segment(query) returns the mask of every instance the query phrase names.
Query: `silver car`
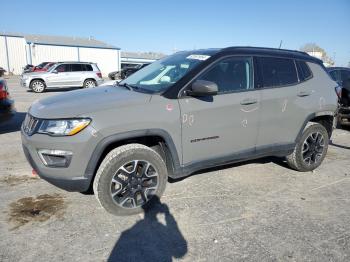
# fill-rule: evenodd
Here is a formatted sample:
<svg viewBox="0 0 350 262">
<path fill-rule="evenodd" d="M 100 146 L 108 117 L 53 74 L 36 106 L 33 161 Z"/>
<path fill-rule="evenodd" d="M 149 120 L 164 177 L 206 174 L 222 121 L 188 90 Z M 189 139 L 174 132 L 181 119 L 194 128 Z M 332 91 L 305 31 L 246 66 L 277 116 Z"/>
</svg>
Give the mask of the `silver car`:
<svg viewBox="0 0 350 262">
<path fill-rule="evenodd" d="M 21 86 L 28 88 L 32 90 L 37 93 L 41 93 L 50 88 L 74 87 L 87 88 L 95 87 L 103 82 L 102 75 L 96 63 L 78 62 L 60 62 L 55 64 L 45 72 L 36 72 L 23 74 L 21 78 Z"/>
</svg>

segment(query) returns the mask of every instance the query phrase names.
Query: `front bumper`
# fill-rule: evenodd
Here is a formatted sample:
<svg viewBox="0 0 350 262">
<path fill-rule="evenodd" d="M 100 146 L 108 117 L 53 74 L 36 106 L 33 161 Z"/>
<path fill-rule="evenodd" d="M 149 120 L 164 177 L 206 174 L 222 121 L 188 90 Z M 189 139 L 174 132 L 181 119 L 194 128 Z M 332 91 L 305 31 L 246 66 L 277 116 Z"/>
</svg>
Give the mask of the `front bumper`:
<svg viewBox="0 0 350 262">
<path fill-rule="evenodd" d="M 29 79 L 25 79 L 21 78 L 20 83 L 21 86 L 25 88 L 28 88 L 29 86 L 29 81 L 30 83 Z"/>
<path fill-rule="evenodd" d="M 89 189 L 93 174 L 85 174 L 86 169 L 90 158 L 99 140 L 99 136 L 95 131 L 94 136 L 90 134 L 93 128 L 89 126 L 81 132 L 74 136 L 68 137 L 51 137 L 47 135 L 39 134 L 35 134 L 29 137 L 22 129 L 21 132 L 23 150 L 26 157 L 31 166 L 38 174 L 41 178 L 62 189 L 69 191 L 83 192 Z M 52 167 L 46 166 L 38 152 L 42 149 L 53 149 L 69 151 L 73 153 L 71 161 L 68 167 Z"/>
</svg>

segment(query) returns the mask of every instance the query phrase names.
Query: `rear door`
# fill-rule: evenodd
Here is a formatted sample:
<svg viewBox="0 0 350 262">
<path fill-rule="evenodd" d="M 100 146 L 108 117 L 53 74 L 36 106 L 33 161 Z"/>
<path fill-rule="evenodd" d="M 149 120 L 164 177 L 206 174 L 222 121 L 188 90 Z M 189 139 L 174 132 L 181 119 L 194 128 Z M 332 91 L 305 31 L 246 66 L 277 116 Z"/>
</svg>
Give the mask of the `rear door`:
<svg viewBox="0 0 350 262">
<path fill-rule="evenodd" d="M 80 86 L 83 84 L 81 84 L 83 80 L 82 80 L 86 74 L 85 67 L 85 65 L 84 64 L 80 64 L 76 63 L 78 64 L 71 64 L 70 80 L 71 82 L 70 81 L 71 86 Z"/>
<path fill-rule="evenodd" d="M 179 99 L 182 119 L 183 164 L 186 165 L 200 161 L 207 160 L 220 160 L 232 157 L 235 153 L 242 152 L 254 153 L 257 136 L 259 115 L 260 97 L 260 91 L 254 89 L 253 76 L 253 59 L 250 57 L 234 57 L 224 58 L 216 62 L 194 80 L 204 80 L 213 82 L 217 84 L 219 91 L 218 95 L 205 97 L 184 97 Z"/>
<path fill-rule="evenodd" d="M 305 116 L 296 113 L 297 89 L 298 79 L 296 67 L 294 60 L 285 58 L 269 57 L 256 57 L 259 73 L 259 87 L 261 91 L 261 120 L 259 133 L 257 143 L 257 150 L 273 146 L 277 149 L 277 146 L 283 146 L 294 142 L 295 137 L 295 133 L 298 128 L 296 124 L 300 122 Z"/>
</svg>

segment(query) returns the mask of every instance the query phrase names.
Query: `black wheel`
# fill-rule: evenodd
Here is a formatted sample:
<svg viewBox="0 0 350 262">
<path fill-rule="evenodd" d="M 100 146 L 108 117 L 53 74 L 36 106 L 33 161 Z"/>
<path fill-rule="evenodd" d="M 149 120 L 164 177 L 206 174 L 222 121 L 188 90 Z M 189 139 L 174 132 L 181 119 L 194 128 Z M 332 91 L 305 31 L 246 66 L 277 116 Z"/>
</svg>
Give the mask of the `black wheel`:
<svg viewBox="0 0 350 262">
<path fill-rule="evenodd" d="M 33 80 L 30 84 L 30 89 L 34 91 L 36 93 L 41 93 L 45 91 L 46 87 L 45 83 L 43 82 L 45 81 L 39 80 Z"/>
<path fill-rule="evenodd" d="M 311 171 L 317 168 L 322 162 L 326 156 L 329 142 L 329 138 L 328 133 L 325 127 L 320 124 L 316 123 L 312 123 L 307 126 L 302 135 L 300 141 L 298 141 L 292 154 L 287 157 L 287 162 L 291 168 L 302 172 Z"/>
<path fill-rule="evenodd" d="M 84 81 L 83 88 L 93 88 L 97 86 L 97 84 L 95 80 L 93 79 L 88 79 Z"/>
<path fill-rule="evenodd" d="M 167 169 L 164 161 L 160 155 L 152 149 L 140 144 L 129 144 L 115 149 L 108 153 L 98 169 L 93 185 L 93 189 L 96 197 L 100 203 L 102 207 L 112 214 L 122 216 L 136 214 L 141 212 L 151 204 L 155 195 L 160 198 L 165 190 L 167 179 Z"/>
</svg>

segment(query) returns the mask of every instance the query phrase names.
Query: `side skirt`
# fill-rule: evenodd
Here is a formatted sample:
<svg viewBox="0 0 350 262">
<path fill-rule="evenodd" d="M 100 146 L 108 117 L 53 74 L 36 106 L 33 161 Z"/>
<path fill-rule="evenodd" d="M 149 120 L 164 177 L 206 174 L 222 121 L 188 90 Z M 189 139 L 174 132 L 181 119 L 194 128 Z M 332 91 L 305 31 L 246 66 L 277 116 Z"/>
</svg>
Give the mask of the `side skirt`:
<svg viewBox="0 0 350 262">
<path fill-rule="evenodd" d="M 213 159 L 208 159 L 188 164 L 189 165 L 174 167 L 174 172 L 168 175 L 172 178 L 176 179 L 188 176 L 193 173 L 202 170 L 214 167 L 246 161 L 260 158 L 270 156 L 277 156 L 281 157 L 286 156 L 292 153 L 296 144 L 292 143 L 289 144 L 265 146 L 253 149 L 246 150 L 230 155 Z"/>
</svg>

